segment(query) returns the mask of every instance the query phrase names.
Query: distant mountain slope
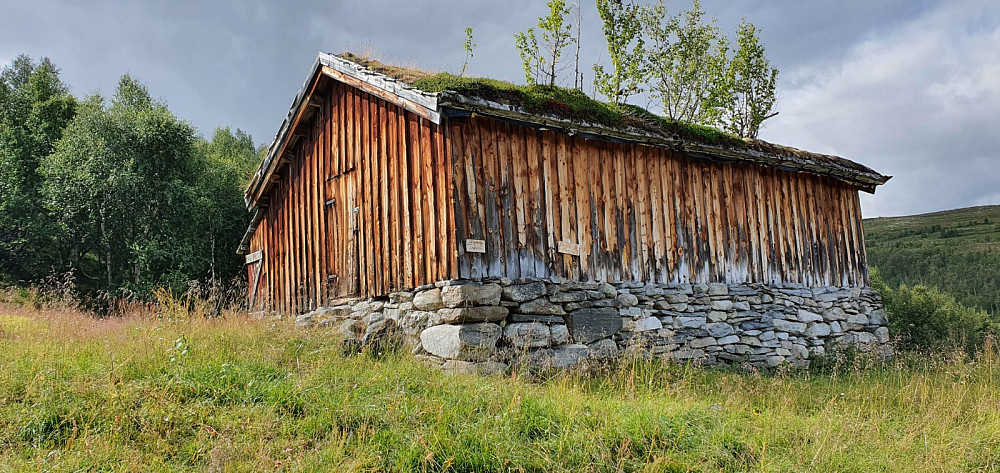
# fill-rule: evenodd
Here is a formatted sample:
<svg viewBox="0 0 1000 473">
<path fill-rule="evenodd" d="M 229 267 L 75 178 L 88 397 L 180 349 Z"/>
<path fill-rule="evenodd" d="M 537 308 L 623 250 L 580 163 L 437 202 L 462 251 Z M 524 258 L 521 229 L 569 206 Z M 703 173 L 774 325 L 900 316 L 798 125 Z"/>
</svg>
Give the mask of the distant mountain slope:
<svg viewBox="0 0 1000 473">
<path fill-rule="evenodd" d="M 1000 206 L 981 206 L 912 216 L 865 219 L 864 224 L 869 264 L 878 268 L 886 282 L 894 286 L 901 283 L 933 285 L 953 294 L 962 303 L 983 308 L 995 316 L 1000 316 Z"/>
</svg>

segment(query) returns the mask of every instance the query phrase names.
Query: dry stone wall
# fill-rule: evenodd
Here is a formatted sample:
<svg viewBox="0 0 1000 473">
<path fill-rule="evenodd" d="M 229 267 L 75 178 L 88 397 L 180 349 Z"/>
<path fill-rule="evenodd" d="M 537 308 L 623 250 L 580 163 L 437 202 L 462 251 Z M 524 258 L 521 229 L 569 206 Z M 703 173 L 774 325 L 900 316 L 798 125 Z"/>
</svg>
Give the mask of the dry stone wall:
<svg viewBox="0 0 1000 473">
<path fill-rule="evenodd" d="M 534 369 L 563 369 L 584 363 L 610 360 L 627 353 L 712 365 L 746 363 L 766 369 L 784 365 L 807 366 L 811 359 L 830 350 L 853 345 L 885 351 L 889 340 L 886 317 L 879 294 L 866 287 L 817 287 L 714 283 L 669 285 L 628 282 L 615 283 L 577 282 L 558 279 L 538 280 L 499 279 L 480 281 L 445 281 L 376 298 L 314 311 L 297 317 L 298 325 L 328 327 L 351 348 L 381 347 L 389 343 L 409 344 L 416 355 L 449 371 L 492 373 L 505 370 L 513 364 L 522 364 Z"/>
</svg>

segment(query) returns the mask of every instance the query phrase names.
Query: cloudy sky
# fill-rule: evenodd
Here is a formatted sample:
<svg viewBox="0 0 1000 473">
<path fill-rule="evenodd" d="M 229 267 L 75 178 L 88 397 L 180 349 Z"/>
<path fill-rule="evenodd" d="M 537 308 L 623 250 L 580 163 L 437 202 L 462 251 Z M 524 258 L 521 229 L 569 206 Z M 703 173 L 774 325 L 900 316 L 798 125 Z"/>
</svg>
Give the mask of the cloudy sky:
<svg viewBox="0 0 1000 473">
<path fill-rule="evenodd" d="M 762 0 L 703 0 L 703 7 L 730 33 L 744 16 L 760 26 L 770 60 L 780 68 L 778 114 L 762 129 L 762 139 L 809 150 L 843 156 L 895 177 L 873 195 L 861 194 L 865 216 L 901 215 L 1000 202 L 1000 0 L 844 0 L 840 1 Z M 127 71 L 141 80 L 177 114 L 209 137 L 216 126 L 228 125 L 249 131 L 258 142 L 269 144 L 318 51 L 372 50 L 384 60 L 431 70 L 456 71 L 463 61 L 464 27 L 473 26 L 478 46 L 469 67 L 473 74 L 523 81 L 511 34 L 531 26 L 544 11 L 544 0 L 396 0 L 269 2 L 254 0 L 232 1 L 157 0 L 145 2 L 0 0 L 0 63 L 6 64 L 19 53 L 52 58 L 76 95 L 112 92 L 119 76 Z M 585 0 L 581 70 L 606 57 L 595 8 Z M 690 7 L 688 1 L 667 1 L 673 11 Z"/>
</svg>

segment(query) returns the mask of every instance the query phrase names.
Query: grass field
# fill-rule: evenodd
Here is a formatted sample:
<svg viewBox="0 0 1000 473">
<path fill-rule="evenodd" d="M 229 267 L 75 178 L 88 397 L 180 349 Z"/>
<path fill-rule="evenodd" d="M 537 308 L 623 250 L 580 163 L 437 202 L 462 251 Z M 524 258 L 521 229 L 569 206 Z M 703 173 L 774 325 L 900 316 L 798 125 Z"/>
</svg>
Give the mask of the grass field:
<svg viewBox="0 0 1000 473">
<path fill-rule="evenodd" d="M 869 264 L 878 268 L 886 282 L 892 286 L 921 284 L 935 286 L 954 295 L 964 305 L 983 308 L 1000 321 L 1000 206 L 980 206 L 912 216 L 868 219 L 864 221 L 866 242 Z"/>
<path fill-rule="evenodd" d="M 450 376 L 424 366 L 407 355 L 343 357 L 329 336 L 321 331 L 299 331 L 287 324 L 232 316 L 219 320 L 166 320 L 152 316 L 95 320 L 69 310 L 31 310 L 0 306 L 0 471 L 249 471 L 272 470 L 320 471 L 1000 471 L 1000 358 L 992 348 L 978 359 L 897 357 L 895 364 L 860 367 L 849 363 L 828 368 L 824 373 L 744 374 L 636 361 L 599 373 L 576 373 L 543 378 L 514 374 L 502 377 Z"/>
</svg>

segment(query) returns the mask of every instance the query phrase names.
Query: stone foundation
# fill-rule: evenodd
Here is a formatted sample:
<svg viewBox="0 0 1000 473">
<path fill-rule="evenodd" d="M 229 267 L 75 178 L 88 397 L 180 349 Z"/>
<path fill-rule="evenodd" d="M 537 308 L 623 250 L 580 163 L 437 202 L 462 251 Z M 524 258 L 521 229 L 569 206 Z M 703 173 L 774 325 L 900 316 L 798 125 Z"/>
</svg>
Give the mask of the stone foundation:
<svg viewBox="0 0 1000 473">
<path fill-rule="evenodd" d="M 835 348 L 856 345 L 885 349 L 888 341 L 887 321 L 879 293 L 864 287 L 831 287 L 807 288 L 800 285 L 725 284 L 721 283 L 666 285 L 662 284 L 577 282 L 561 280 L 444 281 L 372 299 L 317 310 L 297 317 L 298 325 L 330 327 L 351 346 L 382 346 L 388 335 L 411 346 L 415 354 L 449 371 L 492 373 L 506 370 L 513 363 L 539 369 L 564 369 L 588 361 L 608 360 L 631 353 L 710 365 L 745 363 L 770 369 L 784 364 L 807 366 L 810 359 Z"/>
</svg>

